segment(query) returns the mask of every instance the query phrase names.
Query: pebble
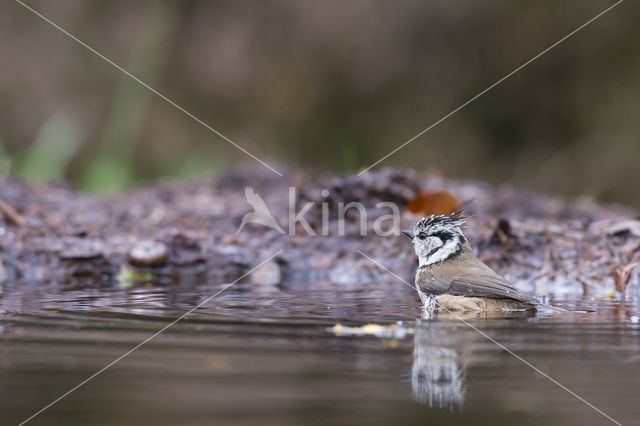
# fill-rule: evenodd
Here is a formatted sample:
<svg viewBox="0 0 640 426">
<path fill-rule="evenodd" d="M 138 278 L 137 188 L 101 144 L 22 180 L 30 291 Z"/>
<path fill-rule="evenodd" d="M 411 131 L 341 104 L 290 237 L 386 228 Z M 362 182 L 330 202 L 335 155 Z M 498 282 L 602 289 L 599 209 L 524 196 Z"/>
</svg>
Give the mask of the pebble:
<svg viewBox="0 0 640 426">
<path fill-rule="evenodd" d="M 272 260 L 262 265 L 251 273 L 249 276 L 249 281 L 252 283 L 262 285 L 275 285 L 280 283 L 282 279 L 282 275 L 281 270 L 279 266 L 275 261 Z"/>
<path fill-rule="evenodd" d="M 60 259 L 67 260 L 88 261 L 92 260 L 97 259 L 103 256 L 101 251 L 83 247 L 75 247 L 64 251 L 60 253 Z"/>
<path fill-rule="evenodd" d="M 163 266 L 167 263 L 168 255 L 168 249 L 166 245 L 160 242 L 152 241 L 139 241 L 128 251 L 128 260 L 133 266 L 146 267 Z"/>
</svg>

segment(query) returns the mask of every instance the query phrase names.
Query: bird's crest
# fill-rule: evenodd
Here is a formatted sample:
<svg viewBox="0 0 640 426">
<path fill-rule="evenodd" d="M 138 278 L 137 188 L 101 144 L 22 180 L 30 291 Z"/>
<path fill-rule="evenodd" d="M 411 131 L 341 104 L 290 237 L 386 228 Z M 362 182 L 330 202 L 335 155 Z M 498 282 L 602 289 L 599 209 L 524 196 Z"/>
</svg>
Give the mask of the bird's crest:
<svg viewBox="0 0 640 426">
<path fill-rule="evenodd" d="M 438 225 L 445 227 L 458 227 L 464 225 L 466 221 L 466 217 L 460 211 L 449 214 L 445 215 L 431 215 L 423 218 L 416 224 L 416 228 L 424 229 Z"/>
</svg>

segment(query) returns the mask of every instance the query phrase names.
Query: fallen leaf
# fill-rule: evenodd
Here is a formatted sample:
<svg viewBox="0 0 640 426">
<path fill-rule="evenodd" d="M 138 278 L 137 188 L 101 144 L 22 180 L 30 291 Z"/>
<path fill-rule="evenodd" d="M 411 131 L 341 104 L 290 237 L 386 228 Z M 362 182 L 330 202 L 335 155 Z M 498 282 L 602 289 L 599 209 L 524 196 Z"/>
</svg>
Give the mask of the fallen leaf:
<svg viewBox="0 0 640 426">
<path fill-rule="evenodd" d="M 412 335 L 415 330 L 411 327 L 406 327 L 400 322 L 388 325 L 369 324 L 359 327 L 353 327 L 345 326 L 339 323 L 336 324 L 328 330 L 338 336 L 374 336 L 382 338 L 388 338 L 403 339 L 408 335 Z"/>
<path fill-rule="evenodd" d="M 423 191 L 408 203 L 407 208 L 411 213 L 422 213 L 426 215 L 438 215 L 449 214 L 455 212 L 460 211 L 461 207 L 460 201 L 453 195 L 446 191 L 431 192 L 427 191 Z"/>
<path fill-rule="evenodd" d="M 632 271 L 639 264 L 636 262 L 632 262 L 621 268 L 619 268 L 614 271 L 614 279 L 616 290 L 624 296 L 626 291 L 627 286 L 630 280 Z"/>
<path fill-rule="evenodd" d="M 610 293 L 594 296 L 599 299 L 611 298 L 615 296 L 618 292 L 615 290 L 608 292 Z"/>
<path fill-rule="evenodd" d="M 499 220 L 495 230 L 490 239 L 490 244 L 499 244 L 505 246 L 511 241 L 515 240 L 515 235 L 512 230 L 511 224 L 508 220 L 503 218 Z"/>
<path fill-rule="evenodd" d="M 5 201 L 0 198 L 0 212 L 10 220 L 14 223 L 19 226 L 24 226 L 24 220 L 20 215 L 15 209 L 15 208 Z"/>
</svg>

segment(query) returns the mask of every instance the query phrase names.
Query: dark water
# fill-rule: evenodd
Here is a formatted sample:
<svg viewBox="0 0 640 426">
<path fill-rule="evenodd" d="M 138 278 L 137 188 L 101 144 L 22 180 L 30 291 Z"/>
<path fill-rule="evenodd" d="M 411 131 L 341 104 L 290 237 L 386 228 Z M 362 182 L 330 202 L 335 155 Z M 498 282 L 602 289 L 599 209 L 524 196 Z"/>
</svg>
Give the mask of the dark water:
<svg viewBox="0 0 640 426">
<path fill-rule="evenodd" d="M 236 424 L 284 425 L 291 424 L 613 424 L 610 420 L 456 318 L 441 316 L 433 320 L 417 320 L 421 314 L 417 297 L 404 285 L 364 285 L 357 289 L 322 284 L 264 288 L 242 283 L 234 286 L 28 422 L 33 425 Z M 0 300 L 0 425 L 21 422 L 216 291 L 217 286 L 185 287 L 174 286 L 127 289 L 80 290 L 3 288 Z M 640 423 L 640 308 L 637 304 L 597 300 L 555 301 L 559 306 L 596 312 L 513 318 L 465 318 L 472 324 L 622 424 Z M 355 327 L 370 323 L 386 325 L 402 320 L 405 338 L 337 336 L 331 329 L 337 322 Z"/>
</svg>

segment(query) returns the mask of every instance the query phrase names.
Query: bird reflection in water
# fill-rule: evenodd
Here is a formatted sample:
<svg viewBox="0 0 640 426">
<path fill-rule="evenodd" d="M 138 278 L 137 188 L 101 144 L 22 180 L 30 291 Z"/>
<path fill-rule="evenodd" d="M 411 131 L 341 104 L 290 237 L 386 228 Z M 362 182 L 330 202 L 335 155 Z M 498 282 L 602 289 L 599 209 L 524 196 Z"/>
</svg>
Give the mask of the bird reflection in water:
<svg viewBox="0 0 640 426">
<path fill-rule="evenodd" d="M 469 324 L 482 328 L 479 324 L 472 324 L 477 319 L 497 319 L 498 315 L 494 314 L 490 317 L 481 313 L 440 313 L 437 318 L 424 318 L 417 321 L 414 334 L 414 347 L 411 380 L 413 397 L 417 402 L 436 408 L 462 409 L 465 396 L 465 381 L 467 377 L 467 369 L 471 363 L 473 348 L 486 343 L 486 338 L 472 328 Z M 508 316 L 500 315 L 499 318 L 530 317 L 532 313 L 510 313 Z"/>
</svg>

